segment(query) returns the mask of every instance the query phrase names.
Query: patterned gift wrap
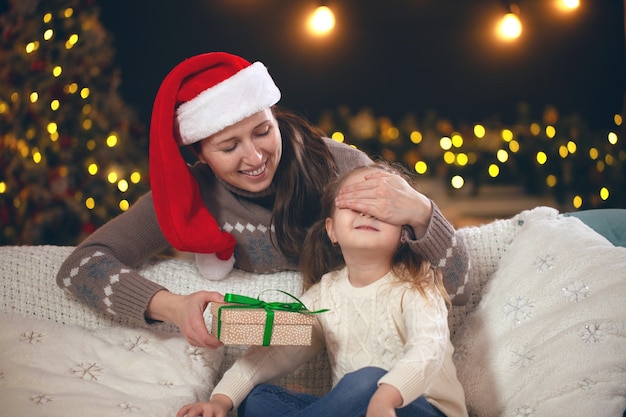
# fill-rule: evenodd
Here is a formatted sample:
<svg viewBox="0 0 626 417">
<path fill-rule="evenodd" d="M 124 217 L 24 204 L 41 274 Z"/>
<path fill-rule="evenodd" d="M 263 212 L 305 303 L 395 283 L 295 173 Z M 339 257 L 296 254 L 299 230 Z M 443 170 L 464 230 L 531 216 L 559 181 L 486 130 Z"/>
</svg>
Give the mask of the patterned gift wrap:
<svg viewBox="0 0 626 417">
<path fill-rule="evenodd" d="M 313 314 L 287 311 L 274 311 L 273 324 L 267 329 L 267 312 L 265 308 L 229 308 L 229 306 L 240 306 L 232 303 L 219 303 L 211 302 L 212 326 L 211 333 L 226 345 L 267 345 L 264 340 L 267 331 L 271 331 L 271 338 L 268 345 L 310 345 L 311 341 L 312 328 L 315 318 Z"/>
</svg>

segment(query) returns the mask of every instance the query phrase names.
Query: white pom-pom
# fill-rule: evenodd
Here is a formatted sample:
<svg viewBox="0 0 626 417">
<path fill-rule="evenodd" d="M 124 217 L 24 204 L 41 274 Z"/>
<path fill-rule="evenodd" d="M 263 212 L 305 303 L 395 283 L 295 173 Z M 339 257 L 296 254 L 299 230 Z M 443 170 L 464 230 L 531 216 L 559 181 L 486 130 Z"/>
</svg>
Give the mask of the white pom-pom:
<svg viewBox="0 0 626 417">
<path fill-rule="evenodd" d="M 209 280 L 221 280 L 227 276 L 233 268 L 235 261 L 234 255 L 227 260 L 220 260 L 214 253 L 210 254 L 196 253 L 195 258 L 196 264 L 199 271 L 203 277 Z"/>
</svg>

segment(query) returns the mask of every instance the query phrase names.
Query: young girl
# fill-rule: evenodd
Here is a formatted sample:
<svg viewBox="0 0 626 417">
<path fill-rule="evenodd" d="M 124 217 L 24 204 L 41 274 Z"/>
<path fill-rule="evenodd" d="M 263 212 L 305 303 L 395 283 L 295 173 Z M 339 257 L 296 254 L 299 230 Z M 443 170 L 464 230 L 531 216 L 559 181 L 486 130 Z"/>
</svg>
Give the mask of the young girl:
<svg viewBox="0 0 626 417">
<path fill-rule="evenodd" d="M 183 406 L 177 417 L 222 416 L 236 406 L 240 417 L 294 416 L 307 417 L 332 416 L 336 417 L 441 416 L 454 417 L 467 416 L 463 390 L 456 376 L 447 321 L 447 295 L 441 281 L 441 276 L 411 247 L 408 228 L 383 222 L 374 217 L 348 209 L 337 208 L 335 201 L 341 190 L 372 175 L 383 177 L 398 174 L 389 167 L 380 163 L 356 169 L 328 186 L 322 198 L 322 218 L 309 230 L 301 259 L 306 291 L 301 300 L 311 310 L 328 307 L 329 311 L 317 316 L 311 347 L 251 347 L 225 374 L 212 393 L 211 401 Z M 264 383 L 292 371 L 326 346 L 333 374 L 333 389 L 320 398 Z"/>
</svg>

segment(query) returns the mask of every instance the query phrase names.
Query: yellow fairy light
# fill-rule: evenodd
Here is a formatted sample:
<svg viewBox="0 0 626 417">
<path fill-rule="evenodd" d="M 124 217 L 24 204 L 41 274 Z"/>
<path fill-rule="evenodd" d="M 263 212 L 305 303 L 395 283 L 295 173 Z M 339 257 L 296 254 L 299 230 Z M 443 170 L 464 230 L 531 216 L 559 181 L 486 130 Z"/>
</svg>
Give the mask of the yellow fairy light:
<svg viewBox="0 0 626 417">
<path fill-rule="evenodd" d="M 131 173 L 130 178 L 131 182 L 135 184 L 139 183 L 141 180 L 141 174 L 138 172 L 136 171 Z"/>
<path fill-rule="evenodd" d="M 321 36 L 326 35 L 331 32 L 335 25 L 335 18 L 333 13 L 331 9 L 326 6 L 319 6 L 314 12 L 309 19 L 307 24 L 309 32 L 316 36 Z"/>
<path fill-rule="evenodd" d="M 455 148 L 459 148 L 462 147 L 464 142 L 462 137 L 460 134 L 456 133 L 454 134 L 453 134 L 451 139 L 452 143 L 452 144 Z"/>
<path fill-rule="evenodd" d="M 95 163 L 91 163 L 88 167 L 88 173 L 93 176 L 94 175 L 96 175 L 98 171 L 98 165 Z"/>
<path fill-rule="evenodd" d="M 113 133 L 109 135 L 106 140 L 106 143 L 108 147 L 112 148 L 116 146 L 118 142 L 118 138 L 116 134 Z"/>
<path fill-rule="evenodd" d="M 7 112 L 8 110 L 8 106 L 6 102 L 0 101 L 0 114 L 3 114 Z"/>
<path fill-rule="evenodd" d="M 456 157 L 456 162 L 459 166 L 463 166 L 467 165 L 469 159 L 466 153 L 459 153 Z"/>
<path fill-rule="evenodd" d="M 440 146 L 442 150 L 447 150 L 451 149 L 452 145 L 452 140 L 448 137 L 442 137 L 440 140 Z"/>
<path fill-rule="evenodd" d="M 559 148 L 558 152 L 560 157 L 564 159 L 565 158 L 567 157 L 569 153 L 567 148 L 565 145 L 561 145 Z"/>
<path fill-rule="evenodd" d="M 423 139 L 423 136 L 421 132 L 417 131 L 412 131 L 410 135 L 410 139 L 412 143 L 417 144 L 421 143 Z"/>
<path fill-rule="evenodd" d="M 43 39 L 47 41 L 51 40 L 52 39 L 54 35 L 54 31 L 52 29 L 48 29 L 44 32 L 43 37 Z"/>
<path fill-rule="evenodd" d="M 47 126 L 47 132 L 51 134 L 57 132 L 57 130 L 58 128 L 56 123 L 54 122 L 50 122 Z"/>
<path fill-rule="evenodd" d="M 458 175 L 456 175 L 451 178 L 451 184 L 453 188 L 458 189 L 462 188 L 464 185 L 464 178 Z"/>
<path fill-rule="evenodd" d="M 50 138 L 52 142 L 56 142 L 58 140 L 59 136 L 58 132 L 55 132 L 50 135 Z"/>
<path fill-rule="evenodd" d="M 567 149 L 569 153 L 574 154 L 577 150 L 577 146 L 575 142 L 570 140 L 567 144 Z"/>
<path fill-rule="evenodd" d="M 90 92 L 89 88 L 85 87 L 81 90 L 80 94 L 83 99 L 89 98 Z"/>
<path fill-rule="evenodd" d="M 61 75 L 63 70 L 61 66 L 55 66 L 52 71 L 52 73 L 55 78 L 60 76 Z"/>
<path fill-rule="evenodd" d="M 623 122 L 623 119 L 621 114 L 615 114 L 614 117 L 614 122 L 616 126 L 621 126 Z"/>
<path fill-rule="evenodd" d="M 419 174 L 425 174 L 428 170 L 428 165 L 423 161 L 418 161 L 415 165 L 414 167 L 415 171 Z"/>
<path fill-rule="evenodd" d="M 119 204 L 119 208 L 123 211 L 127 211 L 129 209 L 130 205 L 131 204 L 127 201 L 129 200 L 122 199 Z"/>
<path fill-rule="evenodd" d="M 60 101 L 57 99 L 55 99 L 51 101 L 50 106 L 51 110 L 56 111 L 58 110 L 60 106 Z"/>
<path fill-rule="evenodd" d="M 76 34 L 72 34 L 68 39 L 65 44 L 66 49 L 71 49 L 78 41 L 78 35 Z"/>
<path fill-rule="evenodd" d="M 74 82 L 69 84 L 64 87 L 64 92 L 66 92 L 68 94 L 74 94 L 78 91 L 78 87 L 77 83 Z"/>
<path fill-rule="evenodd" d="M 583 200 L 581 196 L 577 195 L 573 198 L 573 200 L 572 202 L 574 207 L 578 209 L 579 208 L 582 206 L 583 202 Z"/>
<path fill-rule="evenodd" d="M 592 147 L 589 151 L 589 156 L 592 160 L 596 160 L 597 159 L 599 155 L 599 151 L 595 148 Z"/>
<path fill-rule="evenodd" d="M 118 179 L 118 174 L 115 172 L 110 172 L 107 177 L 107 180 L 112 184 L 116 183 Z"/>
<path fill-rule="evenodd" d="M 500 172 L 500 169 L 498 165 L 494 164 L 490 164 L 490 165 L 488 168 L 488 173 L 490 177 L 494 178 L 498 176 Z"/>
<path fill-rule="evenodd" d="M 74 12 L 73 8 L 69 7 L 65 9 L 63 14 L 65 18 L 68 18 L 72 16 Z"/>
<path fill-rule="evenodd" d="M 605 161 L 606 165 L 612 166 L 615 161 L 615 159 L 612 154 L 607 154 L 606 156 L 605 154 Z"/>
<path fill-rule="evenodd" d="M 90 151 L 93 151 L 96 147 L 96 141 L 93 139 L 89 139 L 86 144 L 86 148 Z"/>
<path fill-rule="evenodd" d="M 602 187 L 599 194 L 601 199 L 605 201 L 608 199 L 610 194 L 608 189 L 606 187 Z"/>
<path fill-rule="evenodd" d="M 616 145 L 618 141 L 618 137 L 616 133 L 614 132 L 609 132 L 608 136 L 607 134 L 607 139 L 610 144 L 615 145 Z"/>
<path fill-rule="evenodd" d="M 513 132 L 509 129 L 503 129 L 501 135 L 502 135 L 502 139 L 506 142 L 510 142 L 513 138 Z"/>
<path fill-rule="evenodd" d="M 520 150 L 520 146 L 519 142 L 515 140 L 511 140 L 509 143 L 509 148 L 511 152 L 516 153 Z"/>
<path fill-rule="evenodd" d="M 343 133 L 338 131 L 337 131 L 333 133 L 332 132 L 331 138 L 336 141 L 342 143 L 344 142 L 345 138 Z"/>
<path fill-rule="evenodd" d="M 52 13 L 49 12 L 44 14 L 43 21 L 45 23 L 49 23 L 52 19 Z"/>
<path fill-rule="evenodd" d="M 0 194 L 4 194 L 6 192 L 7 188 L 6 182 L 2 181 L 0 181 Z"/>
<path fill-rule="evenodd" d="M 522 32 L 522 25 L 517 15 L 513 13 L 507 13 L 501 20 L 498 24 L 496 28 L 496 35 L 502 40 L 507 41 L 511 41 L 515 39 L 519 38 Z"/>
<path fill-rule="evenodd" d="M 540 125 L 537 123 L 532 123 L 530 126 L 530 131 L 533 136 L 538 136 L 541 130 Z"/>
<path fill-rule="evenodd" d="M 539 164 L 542 165 L 546 163 L 548 158 L 546 153 L 542 151 L 538 151 L 536 155 L 536 159 Z"/>
<path fill-rule="evenodd" d="M 456 159 L 456 157 L 454 153 L 450 151 L 446 151 L 443 156 L 444 162 L 450 165 L 454 163 Z"/>
<path fill-rule="evenodd" d="M 92 126 L 93 123 L 91 119 L 84 119 L 82 123 L 82 126 L 84 130 L 90 130 Z"/>
<path fill-rule="evenodd" d="M 604 161 L 600 160 L 596 162 L 596 170 L 599 172 L 603 172 L 605 168 L 605 164 Z"/>
<path fill-rule="evenodd" d="M 127 181 L 123 179 L 119 181 L 117 185 L 118 189 L 122 192 L 124 192 L 128 191 L 129 185 Z"/>
<path fill-rule="evenodd" d="M 87 209 L 91 210 L 95 208 L 95 202 L 94 198 L 90 197 L 85 200 L 85 205 L 87 208 Z"/>
<path fill-rule="evenodd" d="M 551 174 L 546 177 L 546 185 L 547 183 L 548 187 L 553 188 L 557 183 L 557 178 L 555 175 Z"/>
<path fill-rule="evenodd" d="M 26 44 L 25 50 L 27 54 L 33 53 L 35 51 L 39 48 L 39 42 L 37 41 L 33 41 Z"/>
<path fill-rule="evenodd" d="M 503 149 L 501 149 L 497 151 L 497 158 L 501 163 L 505 163 L 508 160 L 509 156 L 507 151 Z"/>
<path fill-rule="evenodd" d="M 556 129 L 554 126 L 548 125 L 545 129 L 546 136 L 551 139 L 555 137 L 556 135 Z"/>
<path fill-rule="evenodd" d="M 474 135 L 478 138 L 483 138 L 485 135 L 486 134 L 486 130 L 484 126 L 480 124 L 476 124 L 473 129 Z"/>
<path fill-rule="evenodd" d="M 34 103 L 38 101 L 39 95 L 37 92 L 32 92 L 29 97 L 29 100 L 32 102 L 30 103 Z"/>
<path fill-rule="evenodd" d="M 37 149 L 33 149 L 32 158 L 35 163 L 38 164 L 40 163 L 42 159 L 42 155 L 41 154 Z"/>
</svg>

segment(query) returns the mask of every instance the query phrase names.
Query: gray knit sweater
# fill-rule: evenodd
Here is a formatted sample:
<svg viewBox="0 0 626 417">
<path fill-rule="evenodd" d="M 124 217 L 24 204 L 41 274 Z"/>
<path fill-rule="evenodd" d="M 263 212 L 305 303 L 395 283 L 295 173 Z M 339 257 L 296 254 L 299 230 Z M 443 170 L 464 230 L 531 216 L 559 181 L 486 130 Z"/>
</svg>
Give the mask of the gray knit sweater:
<svg viewBox="0 0 626 417">
<path fill-rule="evenodd" d="M 57 284 L 94 309 L 143 321 L 148 304 L 154 294 L 165 288 L 139 275 L 136 268 L 153 256 L 170 247 L 160 228 L 155 212 L 150 191 L 138 200 L 129 210 L 102 226 L 81 243 L 63 263 L 57 275 Z M 255 195 L 232 188 L 214 176 L 205 164 L 196 163 L 191 171 L 199 182 L 204 202 L 222 229 L 233 234 L 237 242 L 235 253 L 235 268 L 260 274 L 283 270 L 296 270 L 298 266 L 285 257 L 272 243 L 271 209 L 273 201 L 272 195 Z M 435 268 L 443 268 L 444 283 L 455 304 L 464 304 L 469 296 L 468 275 L 469 260 L 465 244 L 439 210 L 433 203 L 433 213 L 425 236 L 410 243 L 413 249 L 423 254 Z M 362 152 L 328 139 L 328 142 L 340 173 L 346 172 L 354 167 L 371 163 L 370 159 Z"/>
</svg>

